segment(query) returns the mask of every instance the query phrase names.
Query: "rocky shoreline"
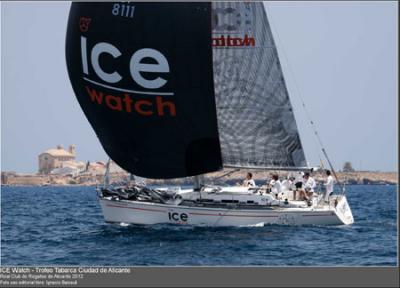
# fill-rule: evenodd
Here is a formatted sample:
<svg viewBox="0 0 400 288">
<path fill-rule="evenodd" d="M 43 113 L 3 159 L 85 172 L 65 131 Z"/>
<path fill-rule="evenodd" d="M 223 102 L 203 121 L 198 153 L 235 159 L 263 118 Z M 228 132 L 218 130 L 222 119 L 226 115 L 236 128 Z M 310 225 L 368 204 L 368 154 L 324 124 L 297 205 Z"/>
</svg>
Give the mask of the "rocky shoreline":
<svg viewBox="0 0 400 288">
<path fill-rule="evenodd" d="M 52 175 L 30 174 L 21 174 L 13 172 L 2 172 L 1 177 L 1 185 L 17 186 L 26 185 L 35 186 L 60 185 L 65 186 L 69 185 L 94 186 L 103 184 L 103 174 L 96 175 L 83 173 L 77 176 L 67 175 Z M 355 171 L 353 172 L 336 172 L 340 181 L 349 185 L 398 185 L 398 172 Z M 206 182 L 211 184 L 226 183 L 233 185 L 243 180 L 247 172 L 251 172 L 257 184 L 262 184 L 270 179 L 272 173 L 277 173 L 281 179 L 288 177 L 288 172 L 276 171 L 250 170 L 243 170 L 237 171 L 230 169 L 224 169 L 226 170 L 207 174 Z M 194 182 L 191 176 L 186 178 L 172 179 L 164 180 L 146 179 L 146 184 L 151 185 L 190 185 Z M 129 174 L 124 172 L 110 174 L 110 183 L 123 183 L 129 179 Z M 326 176 L 321 172 L 314 172 L 313 176 L 317 182 L 323 182 Z"/>
</svg>

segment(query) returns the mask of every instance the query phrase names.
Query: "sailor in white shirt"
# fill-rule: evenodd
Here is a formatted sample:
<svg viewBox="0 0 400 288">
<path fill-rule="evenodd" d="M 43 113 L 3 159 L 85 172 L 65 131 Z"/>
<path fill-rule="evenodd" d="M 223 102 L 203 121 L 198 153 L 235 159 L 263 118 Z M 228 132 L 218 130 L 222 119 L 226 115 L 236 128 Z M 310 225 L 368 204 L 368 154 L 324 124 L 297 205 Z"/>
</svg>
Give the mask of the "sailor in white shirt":
<svg viewBox="0 0 400 288">
<path fill-rule="evenodd" d="M 328 202 L 329 200 L 329 196 L 333 193 L 334 181 L 333 176 L 332 178 L 330 170 L 326 170 L 327 179 L 325 184 L 324 182 L 324 184 L 326 189 L 324 197 L 325 202 Z"/>
<path fill-rule="evenodd" d="M 243 182 L 243 186 L 250 187 L 254 187 L 256 186 L 255 182 L 252 178 L 252 173 L 248 172 L 246 178 Z"/>
<path fill-rule="evenodd" d="M 288 178 L 281 181 L 280 198 L 282 199 L 289 200 L 290 195 L 291 195 L 291 191 L 293 191 L 292 186 L 293 187 L 294 186 L 293 182 L 294 178 L 288 176 Z"/>
<path fill-rule="evenodd" d="M 293 182 L 294 178 L 290 178 L 289 176 L 289 178 L 282 181 L 281 182 L 281 192 L 283 191 L 287 191 L 292 190 L 294 186 Z"/>
<path fill-rule="evenodd" d="M 271 188 L 271 192 L 277 197 L 280 192 L 281 192 L 281 183 L 277 174 L 274 174 L 272 177 L 272 179 L 269 184 L 270 188 Z"/>
<path fill-rule="evenodd" d="M 314 179 L 311 177 L 309 172 L 306 172 L 304 175 L 304 190 L 300 191 L 300 199 L 307 200 L 311 199 L 314 192 L 314 188 L 316 187 L 316 183 Z"/>
<path fill-rule="evenodd" d="M 306 172 L 305 175 L 305 181 L 306 179 L 304 186 L 306 191 L 309 192 L 314 192 L 314 188 L 316 187 L 316 183 L 314 179 L 310 176 L 310 173 Z"/>
</svg>

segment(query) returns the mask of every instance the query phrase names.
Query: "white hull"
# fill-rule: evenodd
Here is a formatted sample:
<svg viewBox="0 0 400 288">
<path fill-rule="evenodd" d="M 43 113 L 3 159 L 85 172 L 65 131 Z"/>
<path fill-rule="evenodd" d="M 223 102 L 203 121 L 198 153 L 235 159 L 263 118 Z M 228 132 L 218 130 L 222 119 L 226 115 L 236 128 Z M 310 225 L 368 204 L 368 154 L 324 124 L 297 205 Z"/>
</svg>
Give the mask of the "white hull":
<svg viewBox="0 0 400 288">
<path fill-rule="evenodd" d="M 168 223 L 186 225 L 217 226 L 252 226 L 269 224 L 292 225 L 348 225 L 354 222 L 353 217 L 345 196 L 339 196 L 336 208 L 332 205 L 327 205 L 302 208 L 284 208 L 286 207 L 248 209 L 230 208 L 210 208 L 163 204 L 125 200 L 112 200 L 104 198 L 100 198 L 100 202 L 104 217 L 106 222 L 117 223 L 126 223 L 150 225 L 155 224 Z"/>
</svg>

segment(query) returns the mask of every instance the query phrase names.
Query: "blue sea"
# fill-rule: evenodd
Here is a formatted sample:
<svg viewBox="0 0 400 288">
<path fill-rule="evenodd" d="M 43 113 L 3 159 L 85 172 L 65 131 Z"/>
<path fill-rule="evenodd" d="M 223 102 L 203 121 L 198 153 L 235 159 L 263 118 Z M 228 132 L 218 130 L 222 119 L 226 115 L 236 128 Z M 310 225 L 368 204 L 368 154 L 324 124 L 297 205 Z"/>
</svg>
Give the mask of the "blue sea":
<svg viewBox="0 0 400 288">
<path fill-rule="evenodd" d="M 164 225 L 146 226 L 124 226 L 106 224 L 103 220 L 94 187 L 2 187 L 1 196 L 1 265 L 108 265 L 117 266 L 154 265 L 183 266 L 187 265 L 228 266 L 260 265 L 269 266 L 397 266 L 397 186 L 347 186 L 347 196 L 356 222 L 350 226 L 304 226 L 298 227 L 269 225 L 262 227 L 228 228 L 197 227 Z"/>
</svg>

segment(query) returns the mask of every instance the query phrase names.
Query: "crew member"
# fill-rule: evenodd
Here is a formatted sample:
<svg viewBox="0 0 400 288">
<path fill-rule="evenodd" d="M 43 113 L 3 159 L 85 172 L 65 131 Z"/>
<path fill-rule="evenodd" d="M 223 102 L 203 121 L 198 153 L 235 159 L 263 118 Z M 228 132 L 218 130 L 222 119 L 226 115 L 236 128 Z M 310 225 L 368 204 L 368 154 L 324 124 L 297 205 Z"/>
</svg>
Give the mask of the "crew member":
<svg viewBox="0 0 400 288">
<path fill-rule="evenodd" d="M 325 202 L 327 202 L 329 201 L 329 197 L 333 192 L 334 188 L 334 180 L 331 174 L 330 170 L 326 170 L 326 172 L 327 178 L 325 183 L 324 184 L 326 189 L 324 197 Z"/>
<path fill-rule="evenodd" d="M 277 174 L 273 174 L 275 175 L 272 175 L 272 179 L 269 184 L 270 188 L 271 188 L 271 192 L 277 197 L 278 197 L 278 195 L 281 191 L 281 183 Z"/>
<path fill-rule="evenodd" d="M 301 200 L 301 191 L 303 187 L 304 177 L 304 173 L 302 172 L 298 172 L 293 182 L 294 182 L 294 186 L 295 186 L 293 190 L 293 200 L 296 200 L 296 192 L 299 191 L 299 200 Z"/>
<path fill-rule="evenodd" d="M 252 173 L 248 172 L 246 178 L 243 182 L 243 186 L 250 187 L 254 187 L 256 186 L 255 181 L 251 178 L 253 177 Z"/>
<path fill-rule="evenodd" d="M 311 200 L 314 192 L 314 188 L 316 187 L 316 183 L 314 179 L 311 177 L 309 172 L 306 172 L 304 175 L 304 189 L 300 190 L 300 199 L 303 200 Z"/>
</svg>

